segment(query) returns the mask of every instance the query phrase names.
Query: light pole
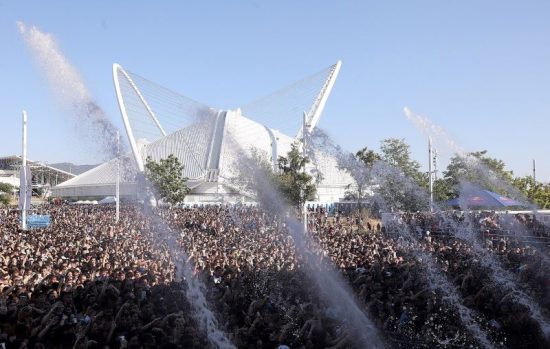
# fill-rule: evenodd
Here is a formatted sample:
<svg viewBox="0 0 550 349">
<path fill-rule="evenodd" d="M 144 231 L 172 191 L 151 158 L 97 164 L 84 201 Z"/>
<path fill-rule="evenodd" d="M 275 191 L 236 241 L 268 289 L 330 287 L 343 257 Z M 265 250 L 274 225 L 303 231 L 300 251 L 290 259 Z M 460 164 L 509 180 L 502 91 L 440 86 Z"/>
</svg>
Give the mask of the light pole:
<svg viewBox="0 0 550 349">
<path fill-rule="evenodd" d="M 302 135 L 302 139 L 303 145 L 302 143 L 303 161 L 304 159 L 303 171 L 304 175 L 306 172 L 306 164 L 307 150 L 306 152 L 307 140 L 308 129 L 307 118 L 307 112 L 303 111 L 303 116 Z M 303 186 L 301 189 L 302 193 L 303 203 L 302 209 L 303 219 L 304 234 L 308 232 L 307 219 L 306 194 L 306 190 Z"/>
<path fill-rule="evenodd" d="M 116 204 L 115 202 L 116 208 L 116 223 L 120 222 L 119 221 L 120 215 L 120 142 L 119 131 L 116 132 L 117 142 L 117 152 L 116 161 L 117 171 L 116 175 L 115 196 Z"/>
<path fill-rule="evenodd" d="M 23 123 L 22 128 L 23 133 L 22 138 L 22 166 L 20 178 L 20 203 L 22 222 L 22 229 L 25 230 L 27 229 L 27 225 L 26 218 L 27 214 L 26 209 L 28 204 L 27 201 L 27 192 L 28 188 L 27 183 L 28 182 L 27 175 L 27 115 L 26 111 L 22 111 Z"/>
</svg>

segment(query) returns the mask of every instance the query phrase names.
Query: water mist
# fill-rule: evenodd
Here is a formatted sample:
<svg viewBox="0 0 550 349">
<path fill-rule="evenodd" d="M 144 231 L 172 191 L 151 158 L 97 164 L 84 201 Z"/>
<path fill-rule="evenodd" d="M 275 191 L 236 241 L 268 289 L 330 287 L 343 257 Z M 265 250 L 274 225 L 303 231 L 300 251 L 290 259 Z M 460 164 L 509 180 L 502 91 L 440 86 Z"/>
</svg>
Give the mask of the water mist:
<svg viewBox="0 0 550 349">
<path fill-rule="evenodd" d="M 29 27 L 21 21 L 16 23 L 21 34 L 39 66 L 46 77 L 52 92 L 57 98 L 65 109 L 75 116 L 74 123 L 83 136 L 89 136 L 90 131 L 94 137 L 93 142 L 100 142 L 101 147 L 100 151 L 106 161 L 117 156 L 117 149 L 116 128 L 106 116 L 103 110 L 94 100 L 77 69 L 71 64 L 59 48 L 55 39 L 51 34 L 45 33 L 34 26 Z M 88 125 L 89 129 L 83 130 L 82 125 Z"/>
</svg>

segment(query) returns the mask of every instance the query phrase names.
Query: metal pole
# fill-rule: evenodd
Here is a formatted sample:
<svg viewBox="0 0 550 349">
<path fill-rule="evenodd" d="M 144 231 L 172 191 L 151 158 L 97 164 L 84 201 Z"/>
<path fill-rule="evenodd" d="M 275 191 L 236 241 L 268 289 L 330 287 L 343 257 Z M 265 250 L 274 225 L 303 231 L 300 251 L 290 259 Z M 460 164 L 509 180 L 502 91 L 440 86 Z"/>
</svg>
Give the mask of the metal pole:
<svg viewBox="0 0 550 349">
<path fill-rule="evenodd" d="M 303 147 L 303 157 L 305 161 L 307 155 L 306 152 L 306 146 L 307 138 L 306 136 L 308 132 L 306 121 L 307 117 L 307 114 L 304 110 L 303 117 L 302 133 Z M 307 221 L 307 213 L 305 192 L 305 188 L 302 188 L 303 206 L 302 205 L 303 217 L 303 222 L 304 232 L 306 233 L 308 232 Z M 305 175 L 306 169 L 306 164 L 304 160 L 303 172 Z"/>
<path fill-rule="evenodd" d="M 118 130 L 116 134 L 117 136 L 117 151 L 116 164 L 117 168 L 116 181 L 116 194 L 115 192 L 116 200 L 116 220 L 117 224 L 119 222 L 120 214 L 120 141 L 119 132 Z"/>
<path fill-rule="evenodd" d="M 433 162 L 432 153 L 432 141 L 430 136 L 429 139 L 429 165 L 429 169 L 428 173 L 429 177 L 429 195 L 430 193 L 429 204 L 430 212 L 434 211 L 433 210 L 433 179 L 432 160 Z"/>
<path fill-rule="evenodd" d="M 25 179 L 24 183 L 20 183 L 20 191 L 23 190 L 23 195 L 19 196 L 23 198 L 23 202 L 21 207 L 22 211 L 22 229 L 25 230 L 27 229 L 27 225 L 26 218 L 27 214 L 26 210 L 27 202 L 27 183 L 28 179 L 26 178 L 27 170 L 27 115 L 26 111 L 23 111 L 23 121 L 22 156 L 22 171 L 25 175 Z"/>
</svg>

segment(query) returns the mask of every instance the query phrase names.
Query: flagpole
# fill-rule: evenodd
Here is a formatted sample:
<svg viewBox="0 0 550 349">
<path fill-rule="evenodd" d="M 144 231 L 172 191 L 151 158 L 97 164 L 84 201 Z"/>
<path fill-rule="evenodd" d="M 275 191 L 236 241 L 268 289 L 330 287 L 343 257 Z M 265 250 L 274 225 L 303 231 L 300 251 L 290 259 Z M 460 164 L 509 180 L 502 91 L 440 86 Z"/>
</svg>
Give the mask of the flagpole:
<svg viewBox="0 0 550 349">
<path fill-rule="evenodd" d="M 26 218 L 27 214 L 26 210 L 27 202 L 27 189 L 28 191 L 27 185 L 28 179 L 26 178 L 27 172 L 27 113 L 23 110 L 23 127 L 22 150 L 22 173 L 25 177 L 24 183 L 20 183 L 20 191 L 23 190 L 23 195 L 20 195 L 20 200 L 22 196 L 23 201 L 21 207 L 22 211 L 22 229 L 25 230 L 27 229 L 27 225 Z"/>
</svg>

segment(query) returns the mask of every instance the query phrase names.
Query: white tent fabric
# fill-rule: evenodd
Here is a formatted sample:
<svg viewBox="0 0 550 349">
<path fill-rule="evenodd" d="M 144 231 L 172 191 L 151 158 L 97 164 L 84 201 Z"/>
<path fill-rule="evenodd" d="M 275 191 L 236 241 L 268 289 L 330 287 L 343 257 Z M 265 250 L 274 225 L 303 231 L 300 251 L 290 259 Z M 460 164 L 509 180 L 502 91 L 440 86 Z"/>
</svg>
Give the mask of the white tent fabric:
<svg viewBox="0 0 550 349">
<path fill-rule="evenodd" d="M 85 205 L 96 205 L 99 203 L 95 200 L 80 200 L 75 202 L 72 204 Z"/>
<path fill-rule="evenodd" d="M 117 159 L 112 159 L 75 177 L 56 186 L 51 189 L 53 197 L 78 197 L 85 198 L 89 197 L 102 198 L 115 195 L 115 191 L 117 171 Z M 132 159 L 127 155 L 122 157 L 121 162 L 121 176 L 120 191 L 122 197 L 135 196 L 136 190 L 136 168 Z"/>
<path fill-rule="evenodd" d="M 116 198 L 113 196 L 109 196 L 99 201 L 98 200 L 98 204 L 109 204 L 116 203 Z"/>
</svg>

